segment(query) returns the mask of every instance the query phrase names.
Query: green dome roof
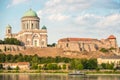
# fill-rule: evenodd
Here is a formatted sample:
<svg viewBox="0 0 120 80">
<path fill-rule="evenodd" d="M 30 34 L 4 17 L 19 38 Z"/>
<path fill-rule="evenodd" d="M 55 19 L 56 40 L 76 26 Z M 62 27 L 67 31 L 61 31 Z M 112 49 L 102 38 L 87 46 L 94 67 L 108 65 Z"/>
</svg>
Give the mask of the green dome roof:
<svg viewBox="0 0 120 80">
<path fill-rule="evenodd" d="M 10 28 L 11 28 L 11 26 L 9 24 L 5 27 Z"/>
<path fill-rule="evenodd" d="M 41 28 L 43 29 L 47 29 L 45 25 Z"/>
<path fill-rule="evenodd" d="M 31 9 L 28 10 L 28 11 L 24 13 L 23 17 L 29 16 L 33 17 L 37 17 L 37 13 Z"/>
</svg>

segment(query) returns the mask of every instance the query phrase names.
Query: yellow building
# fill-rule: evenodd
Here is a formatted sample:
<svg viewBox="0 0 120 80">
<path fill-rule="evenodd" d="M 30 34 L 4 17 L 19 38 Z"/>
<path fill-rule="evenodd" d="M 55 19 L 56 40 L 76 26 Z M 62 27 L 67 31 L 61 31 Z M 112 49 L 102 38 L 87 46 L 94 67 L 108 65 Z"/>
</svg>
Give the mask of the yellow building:
<svg viewBox="0 0 120 80">
<path fill-rule="evenodd" d="M 2 63 L 3 67 L 3 68 L 7 69 L 9 67 L 12 69 L 16 69 L 14 68 L 19 67 L 20 70 L 29 70 L 30 68 L 30 63 L 28 62 L 19 62 L 17 63 Z"/>
<path fill-rule="evenodd" d="M 100 66 L 102 63 L 109 63 L 109 64 L 113 63 L 115 66 L 120 65 L 120 56 L 114 56 L 116 55 L 108 57 L 103 57 L 97 58 L 97 61 Z"/>
</svg>

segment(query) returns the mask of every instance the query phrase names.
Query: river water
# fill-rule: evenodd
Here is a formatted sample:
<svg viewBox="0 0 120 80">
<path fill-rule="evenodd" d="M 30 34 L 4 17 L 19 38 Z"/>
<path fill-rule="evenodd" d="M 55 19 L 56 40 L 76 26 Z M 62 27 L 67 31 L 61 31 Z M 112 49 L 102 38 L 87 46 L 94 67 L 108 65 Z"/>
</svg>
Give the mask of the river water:
<svg viewBox="0 0 120 80">
<path fill-rule="evenodd" d="M 0 74 L 0 80 L 120 80 L 120 75 L 89 75 L 85 76 L 73 75 L 59 74 L 29 74 L 25 73 L 15 74 L 10 73 L 12 74 L 7 74 L 3 73 L 5 74 Z"/>
</svg>

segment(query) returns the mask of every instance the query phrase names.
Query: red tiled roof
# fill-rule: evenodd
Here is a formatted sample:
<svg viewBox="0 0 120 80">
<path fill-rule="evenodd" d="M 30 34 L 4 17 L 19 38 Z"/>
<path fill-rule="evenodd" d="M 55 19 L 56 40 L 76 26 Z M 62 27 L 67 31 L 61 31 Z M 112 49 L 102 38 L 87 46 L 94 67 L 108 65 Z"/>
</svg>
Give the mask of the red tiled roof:
<svg viewBox="0 0 120 80">
<path fill-rule="evenodd" d="M 95 40 L 97 39 L 87 38 L 65 38 L 58 40 L 62 42 L 67 41 L 90 41 Z"/>
<path fill-rule="evenodd" d="M 111 35 L 107 38 L 110 39 L 115 39 L 117 38 L 113 35 Z"/>
</svg>

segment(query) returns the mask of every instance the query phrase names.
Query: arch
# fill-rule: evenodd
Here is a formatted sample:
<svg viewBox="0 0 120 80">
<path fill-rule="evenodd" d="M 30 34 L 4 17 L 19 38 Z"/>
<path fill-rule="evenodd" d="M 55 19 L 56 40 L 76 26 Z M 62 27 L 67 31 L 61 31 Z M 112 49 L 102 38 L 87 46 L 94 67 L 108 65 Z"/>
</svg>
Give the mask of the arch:
<svg viewBox="0 0 120 80">
<path fill-rule="evenodd" d="M 40 40 L 39 42 L 40 38 L 40 35 L 38 34 L 33 34 L 32 37 L 32 45 L 36 47 L 40 46 Z"/>
<path fill-rule="evenodd" d="M 38 33 L 34 33 L 32 36 L 32 38 L 37 35 L 40 39 L 40 35 Z"/>
</svg>

